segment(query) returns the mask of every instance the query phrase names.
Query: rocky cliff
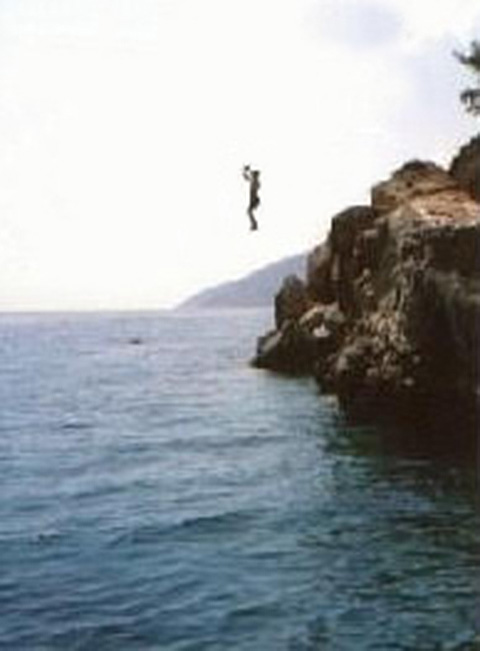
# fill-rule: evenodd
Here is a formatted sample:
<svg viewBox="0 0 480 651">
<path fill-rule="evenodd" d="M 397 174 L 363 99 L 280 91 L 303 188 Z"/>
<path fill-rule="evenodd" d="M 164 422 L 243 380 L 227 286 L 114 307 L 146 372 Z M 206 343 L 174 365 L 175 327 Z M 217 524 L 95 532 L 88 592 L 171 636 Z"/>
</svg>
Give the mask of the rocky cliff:
<svg viewBox="0 0 480 651">
<path fill-rule="evenodd" d="M 351 207 L 333 218 L 328 239 L 309 254 L 305 280 L 289 276 L 275 298 L 275 329 L 259 339 L 253 365 L 284 372 L 314 374 L 323 391 L 337 394 L 343 406 L 352 414 L 399 414 L 420 420 L 425 419 L 464 421 L 475 426 L 480 394 L 478 355 L 480 330 L 480 205 L 474 198 L 476 188 L 465 182 L 469 166 L 458 158 L 450 173 L 430 162 L 412 161 L 396 171 L 391 178 L 372 188 L 370 205 Z M 472 156 L 476 166 L 479 156 Z M 471 161 L 471 145 L 467 152 Z"/>
</svg>

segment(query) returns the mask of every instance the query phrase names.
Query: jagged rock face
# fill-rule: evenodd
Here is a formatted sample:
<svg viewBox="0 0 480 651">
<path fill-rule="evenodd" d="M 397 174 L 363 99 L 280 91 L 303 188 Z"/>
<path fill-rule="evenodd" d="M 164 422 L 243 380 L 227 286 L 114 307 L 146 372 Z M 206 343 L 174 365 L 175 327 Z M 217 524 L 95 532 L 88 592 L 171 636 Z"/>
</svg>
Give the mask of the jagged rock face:
<svg viewBox="0 0 480 651">
<path fill-rule="evenodd" d="M 478 201 L 480 201 L 480 136 L 477 136 L 462 148 L 457 156 L 453 160 L 450 167 L 450 172 L 453 178 L 458 182 L 459 186 L 467 192 Z"/>
<path fill-rule="evenodd" d="M 307 287 L 316 300 L 326 304 L 333 302 L 335 299 L 335 294 L 331 272 L 331 251 L 328 243 L 317 246 L 307 258 Z"/>
<path fill-rule="evenodd" d="M 290 275 L 284 279 L 282 286 L 274 298 L 275 310 L 275 329 L 259 339 L 255 361 L 256 367 L 271 368 L 287 373 L 300 374 L 307 372 L 310 367 L 312 358 L 316 356 L 315 341 L 314 335 L 310 336 L 309 329 L 306 324 L 310 324 L 308 317 L 311 300 L 308 294 L 306 284 L 295 275 Z"/>
<path fill-rule="evenodd" d="M 313 373 L 324 391 L 334 391 L 349 411 L 392 409 L 420 412 L 425 409 L 442 414 L 442 409 L 473 415 L 477 413 L 480 387 L 477 359 L 480 334 L 480 204 L 470 198 L 445 171 L 433 164 L 415 161 L 398 170 L 389 181 L 380 184 L 372 190 L 372 205 L 352 208 L 335 216 L 327 243 L 312 252 L 307 265 L 307 283 L 287 320 L 278 320 L 273 349 L 282 350 L 281 359 L 289 358 L 289 364 L 277 364 L 270 345 L 268 357 L 260 341 L 255 363 L 260 366 Z M 307 308 L 299 317 L 297 307 L 303 303 Z M 293 360 L 296 355 L 301 362 L 296 366 Z"/>
<path fill-rule="evenodd" d="M 424 162 L 416 160 L 406 164 L 392 175 L 391 179 L 378 184 L 372 188 L 371 195 L 372 207 L 376 214 L 383 214 L 388 213 L 414 199 L 427 196 L 431 196 L 439 192 L 444 192 L 458 189 L 458 184 L 448 173 L 436 164 L 429 162 Z"/>
<path fill-rule="evenodd" d="M 279 330 L 286 321 L 299 319 L 305 312 L 309 305 L 309 301 L 305 283 L 295 275 L 291 275 L 284 279 L 282 287 L 275 297 L 275 320 L 276 326 Z"/>
</svg>

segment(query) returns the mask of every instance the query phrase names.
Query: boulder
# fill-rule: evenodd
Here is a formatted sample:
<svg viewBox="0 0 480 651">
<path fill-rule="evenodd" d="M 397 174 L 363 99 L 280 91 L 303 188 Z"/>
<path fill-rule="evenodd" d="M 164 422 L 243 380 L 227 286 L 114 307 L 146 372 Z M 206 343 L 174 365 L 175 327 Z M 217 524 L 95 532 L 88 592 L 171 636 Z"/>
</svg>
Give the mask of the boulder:
<svg viewBox="0 0 480 651">
<path fill-rule="evenodd" d="M 285 278 L 281 288 L 275 297 L 275 323 L 277 328 L 280 329 L 286 321 L 299 319 L 309 307 L 309 299 L 305 283 L 295 275 L 290 275 Z"/>
<path fill-rule="evenodd" d="M 266 335 L 258 339 L 256 353 L 251 363 L 254 367 L 274 370 L 280 372 L 296 375 L 311 374 L 313 361 L 315 357 L 314 342 L 303 329 L 299 327 L 297 322 L 291 320 L 285 322 L 280 330 L 273 330 Z"/>
</svg>

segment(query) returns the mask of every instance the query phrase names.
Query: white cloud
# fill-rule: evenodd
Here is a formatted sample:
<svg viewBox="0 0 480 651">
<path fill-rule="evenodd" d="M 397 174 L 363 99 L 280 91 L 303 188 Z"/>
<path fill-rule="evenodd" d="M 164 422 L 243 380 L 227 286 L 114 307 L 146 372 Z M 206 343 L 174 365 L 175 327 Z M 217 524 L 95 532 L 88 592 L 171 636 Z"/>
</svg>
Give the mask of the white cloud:
<svg viewBox="0 0 480 651">
<path fill-rule="evenodd" d="M 330 2 L 325 3 L 312 3 L 307 15 L 311 30 L 314 37 L 356 50 L 390 46 L 396 43 L 401 33 L 403 25 L 399 15 L 394 8 L 388 6 L 384 3 L 367 0 L 359 2 L 340 0 L 334 4 Z"/>
</svg>

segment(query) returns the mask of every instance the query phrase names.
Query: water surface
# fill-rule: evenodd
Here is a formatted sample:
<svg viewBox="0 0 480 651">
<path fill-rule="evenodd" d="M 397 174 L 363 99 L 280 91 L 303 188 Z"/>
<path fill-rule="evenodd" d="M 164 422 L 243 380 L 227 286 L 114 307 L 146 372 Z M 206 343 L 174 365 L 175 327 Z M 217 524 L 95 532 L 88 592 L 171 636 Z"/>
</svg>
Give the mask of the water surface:
<svg viewBox="0 0 480 651">
<path fill-rule="evenodd" d="M 271 315 L 264 311 L 196 314 L 2 315 L 0 319 L 0 648 L 8 650 L 263 651 L 469 649 L 478 617 L 479 577 L 479 516 L 475 505 L 474 464 L 452 454 L 430 454 L 427 446 L 405 445 L 402 433 L 346 423 L 331 399 L 319 397 L 312 381 L 286 378 L 249 368 L 246 362 Z"/>
</svg>

